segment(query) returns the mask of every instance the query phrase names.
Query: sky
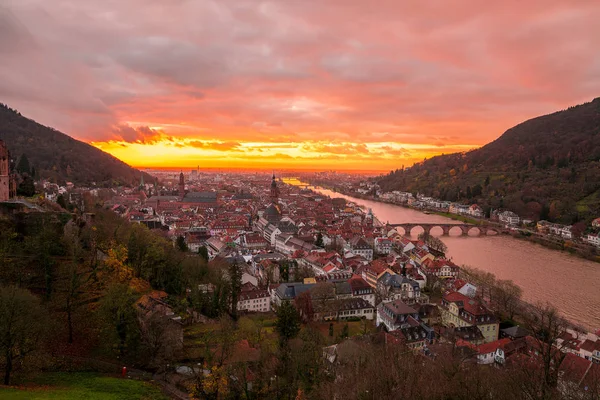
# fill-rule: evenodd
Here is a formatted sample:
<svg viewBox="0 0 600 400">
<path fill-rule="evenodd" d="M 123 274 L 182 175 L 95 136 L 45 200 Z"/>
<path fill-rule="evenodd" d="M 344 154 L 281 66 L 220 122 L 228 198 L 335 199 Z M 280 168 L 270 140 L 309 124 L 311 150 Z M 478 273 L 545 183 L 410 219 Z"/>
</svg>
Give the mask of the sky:
<svg viewBox="0 0 600 400">
<path fill-rule="evenodd" d="M 519 122 L 600 97 L 600 0 L 538 0 L 485 2 L 480 0 L 270 0 L 0 0 L 0 101 L 43 124 L 87 142 L 137 167 L 281 168 L 385 171 L 406 166 L 438 154 L 466 151 L 488 143 Z"/>
</svg>

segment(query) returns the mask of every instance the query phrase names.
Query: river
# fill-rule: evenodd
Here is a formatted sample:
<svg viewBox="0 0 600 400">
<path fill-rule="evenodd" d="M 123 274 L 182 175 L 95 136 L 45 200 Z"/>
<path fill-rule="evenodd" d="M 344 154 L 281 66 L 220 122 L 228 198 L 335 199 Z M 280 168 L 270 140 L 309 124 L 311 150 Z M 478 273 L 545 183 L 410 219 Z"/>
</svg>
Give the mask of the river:
<svg viewBox="0 0 600 400">
<path fill-rule="evenodd" d="M 566 253 L 549 249 L 537 244 L 512 238 L 504 235 L 477 237 L 462 237 L 451 231 L 451 236 L 441 238 L 448 248 L 447 257 L 451 258 L 457 265 L 466 265 L 490 272 L 500 279 L 510 279 L 522 288 L 524 300 L 534 303 L 539 302 L 552 304 L 569 320 L 591 330 L 600 329 L 600 264 L 579 258 Z M 316 192 L 333 197 L 341 197 L 371 209 L 376 217 L 383 223 L 460 223 L 448 218 L 433 214 L 427 214 L 411 209 L 395 205 L 360 199 L 344 195 L 322 188 L 311 188 Z M 431 234 L 441 234 L 435 228 Z M 417 227 L 412 233 L 417 236 Z"/>
</svg>

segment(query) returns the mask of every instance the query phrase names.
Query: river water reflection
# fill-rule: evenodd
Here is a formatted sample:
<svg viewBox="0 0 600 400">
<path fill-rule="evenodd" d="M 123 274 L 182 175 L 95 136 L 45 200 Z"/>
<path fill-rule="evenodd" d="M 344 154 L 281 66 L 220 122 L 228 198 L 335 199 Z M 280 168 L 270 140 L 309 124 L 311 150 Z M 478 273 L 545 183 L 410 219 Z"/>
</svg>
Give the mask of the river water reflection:
<svg viewBox="0 0 600 400">
<path fill-rule="evenodd" d="M 460 237 L 457 232 L 451 232 L 451 236 L 441 238 L 448 248 L 448 256 L 458 265 L 466 265 L 494 273 L 498 279 L 511 279 L 522 288 L 525 300 L 531 302 L 548 302 L 553 305 L 571 321 L 591 330 L 600 329 L 600 264 L 575 257 L 566 253 L 548 249 L 536 244 L 501 235 L 482 237 Z M 311 188 L 319 193 L 333 197 L 341 197 L 372 209 L 375 216 L 383 223 L 459 223 L 438 215 L 429 215 L 404 207 L 350 197 L 321 188 Z M 420 232 L 415 227 L 413 237 Z M 432 234 L 442 234 L 433 229 Z"/>
</svg>

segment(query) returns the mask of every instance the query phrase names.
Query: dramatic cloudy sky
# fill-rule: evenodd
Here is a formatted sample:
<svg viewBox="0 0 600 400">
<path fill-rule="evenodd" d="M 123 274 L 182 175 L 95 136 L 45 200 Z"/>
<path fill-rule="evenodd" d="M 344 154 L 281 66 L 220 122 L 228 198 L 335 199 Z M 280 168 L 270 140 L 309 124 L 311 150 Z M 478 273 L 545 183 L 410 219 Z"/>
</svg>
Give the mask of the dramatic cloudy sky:
<svg viewBox="0 0 600 400">
<path fill-rule="evenodd" d="M 479 0 L 274 0 L 0 0 L 0 100 L 34 119 L 94 145 L 136 166 L 277 167 L 384 169 L 396 168 L 436 154 L 465 150 L 485 144 L 519 121 L 600 97 L 600 0 L 513 0 L 488 2 Z"/>
</svg>

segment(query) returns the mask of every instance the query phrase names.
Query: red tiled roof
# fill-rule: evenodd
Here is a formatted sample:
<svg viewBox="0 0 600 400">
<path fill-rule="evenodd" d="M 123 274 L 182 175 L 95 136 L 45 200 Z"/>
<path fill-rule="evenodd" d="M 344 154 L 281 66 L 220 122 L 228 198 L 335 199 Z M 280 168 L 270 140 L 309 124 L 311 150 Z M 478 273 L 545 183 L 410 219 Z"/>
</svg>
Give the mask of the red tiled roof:
<svg viewBox="0 0 600 400">
<path fill-rule="evenodd" d="M 582 381 L 588 372 L 592 365 L 592 362 L 581 357 L 579 357 L 571 353 L 567 353 L 564 359 L 560 365 L 559 370 L 563 373 L 562 378 L 578 384 Z"/>
<path fill-rule="evenodd" d="M 478 346 L 478 350 L 477 348 L 479 354 L 486 354 L 494 352 L 499 348 L 505 345 L 510 342 L 511 342 L 511 340 L 507 338 L 502 338 L 504 339 L 497 340 L 489 343 L 485 343 Z"/>
</svg>

